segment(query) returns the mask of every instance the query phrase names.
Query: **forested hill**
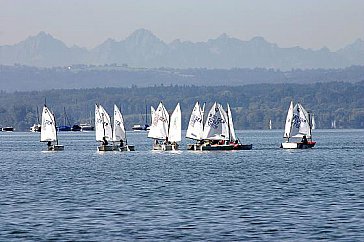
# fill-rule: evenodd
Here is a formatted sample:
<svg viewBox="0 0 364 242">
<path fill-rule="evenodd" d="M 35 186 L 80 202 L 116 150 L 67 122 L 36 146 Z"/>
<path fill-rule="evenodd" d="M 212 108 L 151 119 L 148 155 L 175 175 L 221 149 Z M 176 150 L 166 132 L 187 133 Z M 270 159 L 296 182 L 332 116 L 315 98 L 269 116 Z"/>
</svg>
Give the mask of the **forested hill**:
<svg viewBox="0 0 364 242">
<path fill-rule="evenodd" d="M 260 84 L 230 87 L 226 86 L 205 87 L 199 86 L 161 86 L 137 88 L 106 88 L 84 89 L 56 90 L 8 93 L 0 92 L 0 126 L 14 126 L 18 131 L 27 130 L 36 120 L 36 108 L 41 109 L 45 98 L 47 98 L 47 104 L 55 113 L 59 124 L 63 124 L 63 109 L 65 108 L 71 124 L 88 121 L 93 116 L 95 103 L 101 103 L 111 115 L 113 105 L 118 104 L 125 116 L 125 121 L 128 129 L 135 123 L 142 123 L 146 104 L 156 107 L 161 99 L 169 111 L 173 110 L 177 102 L 181 103 L 183 121 L 182 125 L 185 129 L 192 109 L 196 101 L 206 102 L 208 110 L 215 101 L 220 102 L 225 106 L 227 102 L 231 105 L 236 129 L 267 129 L 270 118 L 274 129 L 282 129 L 290 100 L 299 101 L 310 111 L 314 113 L 318 128 L 330 128 L 332 120 L 336 120 L 337 128 L 364 128 L 364 81 L 355 83 L 337 82 L 306 84 Z"/>
</svg>

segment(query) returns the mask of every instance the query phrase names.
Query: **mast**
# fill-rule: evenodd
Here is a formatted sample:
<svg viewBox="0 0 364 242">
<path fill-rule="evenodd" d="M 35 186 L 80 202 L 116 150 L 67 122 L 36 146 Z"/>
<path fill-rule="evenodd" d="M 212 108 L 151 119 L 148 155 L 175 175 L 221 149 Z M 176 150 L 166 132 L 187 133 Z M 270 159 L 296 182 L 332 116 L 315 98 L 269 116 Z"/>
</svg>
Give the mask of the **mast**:
<svg viewBox="0 0 364 242">
<path fill-rule="evenodd" d="M 125 145 L 127 145 L 127 134 L 125 126 L 125 124 L 123 123 L 124 128 L 125 130 L 124 129 L 125 135 Z M 121 104 L 120 107 L 120 112 L 122 115 L 121 110 Z M 123 121 L 124 122 L 124 119 L 122 119 Z"/>
<path fill-rule="evenodd" d="M 52 114 L 54 121 L 55 128 L 56 138 L 56 143 L 58 146 L 58 135 L 57 130 L 56 119 L 54 114 L 52 111 L 51 115 Z"/>
<path fill-rule="evenodd" d="M 102 118 L 103 130 L 104 136 L 102 137 L 106 139 L 105 123 L 104 120 L 104 114 L 103 111 L 101 114 Z"/>
<path fill-rule="evenodd" d="M 40 124 L 39 115 L 38 105 L 37 107 L 37 124 Z"/>
<path fill-rule="evenodd" d="M 230 125 L 229 110 L 229 104 L 227 104 L 228 108 L 226 112 L 227 114 L 228 129 L 229 139 L 229 144 L 232 140 L 231 139 L 231 129 Z"/>
<path fill-rule="evenodd" d="M 310 135 L 310 139 L 312 142 L 312 114 L 311 116 L 310 112 L 308 112 L 309 123 Z"/>
<path fill-rule="evenodd" d="M 148 123 L 147 122 L 147 109 L 146 100 L 145 102 L 145 127 Z"/>
</svg>

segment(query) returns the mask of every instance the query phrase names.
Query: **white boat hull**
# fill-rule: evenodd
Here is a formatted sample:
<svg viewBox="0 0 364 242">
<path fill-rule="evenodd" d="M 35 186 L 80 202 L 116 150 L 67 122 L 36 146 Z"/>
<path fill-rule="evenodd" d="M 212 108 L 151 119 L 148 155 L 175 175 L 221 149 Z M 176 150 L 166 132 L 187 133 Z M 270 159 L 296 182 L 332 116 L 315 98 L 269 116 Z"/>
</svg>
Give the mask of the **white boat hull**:
<svg viewBox="0 0 364 242">
<path fill-rule="evenodd" d="M 316 142 L 309 142 L 306 144 L 301 143 L 303 142 L 283 142 L 285 143 L 281 143 L 281 148 L 286 149 L 306 149 L 313 148 L 315 146 Z"/>
<path fill-rule="evenodd" d="M 178 150 L 179 146 L 178 144 L 154 144 L 153 146 L 153 150 L 157 150 L 166 151 Z"/>
</svg>

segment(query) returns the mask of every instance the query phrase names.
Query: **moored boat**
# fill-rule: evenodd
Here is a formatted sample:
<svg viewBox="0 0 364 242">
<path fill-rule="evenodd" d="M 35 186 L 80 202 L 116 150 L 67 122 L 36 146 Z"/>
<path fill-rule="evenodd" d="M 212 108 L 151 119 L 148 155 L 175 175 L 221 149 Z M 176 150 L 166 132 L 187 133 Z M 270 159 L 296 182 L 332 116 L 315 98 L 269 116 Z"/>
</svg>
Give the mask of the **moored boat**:
<svg viewBox="0 0 364 242">
<path fill-rule="evenodd" d="M 14 127 L 10 126 L 6 126 L 8 127 L 3 127 L 2 126 L 1 131 L 6 132 L 13 132 L 14 131 Z"/>
</svg>

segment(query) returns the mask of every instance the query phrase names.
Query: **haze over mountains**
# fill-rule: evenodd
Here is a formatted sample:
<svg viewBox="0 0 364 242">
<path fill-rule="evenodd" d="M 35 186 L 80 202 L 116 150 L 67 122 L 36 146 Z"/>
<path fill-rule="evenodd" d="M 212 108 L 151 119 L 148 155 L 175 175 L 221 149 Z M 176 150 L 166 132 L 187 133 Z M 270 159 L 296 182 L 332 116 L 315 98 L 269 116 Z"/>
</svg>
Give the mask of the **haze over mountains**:
<svg viewBox="0 0 364 242">
<path fill-rule="evenodd" d="M 151 32 L 144 29 L 138 29 L 124 40 L 118 41 L 109 39 L 91 50 L 75 46 L 69 48 L 60 40 L 56 39 L 49 34 L 42 32 L 35 36 L 31 36 L 15 45 L 0 46 L 0 65 L 7 65 L 18 64 L 41 67 L 66 66 L 77 64 L 95 65 L 114 64 L 121 65 L 125 64 L 135 67 L 157 68 L 161 67 L 178 68 L 220 68 L 224 69 L 237 68 L 271 68 L 285 70 L 289 70 L 293 68 L 307 69 L 316 68 L 343 68 L 353 65 L 364 65 L 364 41 L 360 39 L 334 52 L 324 48 L 318 50 L 306 49 L 299 47 L 281 48 L 276 44 L 267 42 L 263 37 L 256 37 L 248 41 L 240 40 L 223 34 L 215 39 L 211 39 L 205 42 L 193 42 L 176 40 L 170 43 L 165 43 Z"/>
</svg>

